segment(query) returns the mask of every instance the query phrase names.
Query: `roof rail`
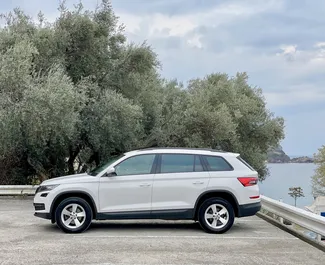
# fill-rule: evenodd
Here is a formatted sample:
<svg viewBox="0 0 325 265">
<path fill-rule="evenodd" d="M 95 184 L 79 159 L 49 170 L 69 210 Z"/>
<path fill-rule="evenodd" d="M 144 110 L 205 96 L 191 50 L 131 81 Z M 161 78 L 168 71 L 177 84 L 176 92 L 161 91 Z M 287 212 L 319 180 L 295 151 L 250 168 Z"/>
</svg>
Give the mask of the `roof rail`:
<svg viewBox="0 0 325 265">
<path fill-rule="evenodd" d="M 173 149 L 190 150 L 201 150 L 215 152 L 227 153 L 227 151 L 220 150 L 209 148 L 197 148 L 181 147 L 149 147 L 151 148 L 146 148 L 138 149 L 138 151 L 149 150 L 166 149 Z"/>
</svg>

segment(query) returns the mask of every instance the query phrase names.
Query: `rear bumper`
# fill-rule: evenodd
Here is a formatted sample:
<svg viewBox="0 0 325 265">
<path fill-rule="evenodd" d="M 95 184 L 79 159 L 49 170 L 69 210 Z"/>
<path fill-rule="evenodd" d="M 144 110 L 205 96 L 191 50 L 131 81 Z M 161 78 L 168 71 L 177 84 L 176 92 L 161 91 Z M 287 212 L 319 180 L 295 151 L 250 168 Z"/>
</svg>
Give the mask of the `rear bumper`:
<svg viewBox="0 0 325 265">
<path fill-rule="evenodd" d="M 255 215 L 261 208 L 261 202 L 257 202 L 255 203 L 240 205 L 238 207 L 238 217 L 242 217 L 251 216 Z"/>
<path fill-rule="evenodd" d="M 51 219 L 51 214 L 50 213 L 36 212 L 35 211 L 34 216 L 46 219 Z"/>
</svg>

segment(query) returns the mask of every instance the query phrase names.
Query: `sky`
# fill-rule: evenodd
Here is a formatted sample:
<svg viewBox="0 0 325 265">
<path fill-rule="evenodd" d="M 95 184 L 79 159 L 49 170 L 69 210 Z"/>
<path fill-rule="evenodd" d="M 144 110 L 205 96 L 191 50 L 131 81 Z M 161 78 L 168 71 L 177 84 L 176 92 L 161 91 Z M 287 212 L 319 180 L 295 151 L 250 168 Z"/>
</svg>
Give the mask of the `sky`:
<svg viewBox="0 0 325 265">
<path fill-rule="evenodd" d="M 177 79 L 185 83 L 192 78 L 202 77 L 213 72 L 224 72 L 231 76 L 239 72 L 248 72 L 250 85 L 262 88 L 267 102 L 267 108 L 277 116 L 282 116 L 285 120 L 285 138 L 281 143 L 285 152 L 290 155 L 313 155 L 325 142 L 325 15 L 324 17 L 325 1 L 321 0 L 213 0 L 112 0 L 113 8 L 121 23 L 125 24 L 125 33 L 130 41 L 141 44 L 144 40 L 153 48 L 162 64 L 161 75 L 166 78 Z M 13 0 L 0 2 L 0 13 L 8 12 L 15 7 L 20 7 L 27 13 L 34 17 L 41 9 L 48 20 L 53 21 L 58 14 L 57 8 L 59 1 L 51 0 Z M 83 0 L 83 5 L 90 10 L 94 8 L 100 0 Z M 76 0 L 66 0 L 68 7 L 79 2 Z"/>
</svg>

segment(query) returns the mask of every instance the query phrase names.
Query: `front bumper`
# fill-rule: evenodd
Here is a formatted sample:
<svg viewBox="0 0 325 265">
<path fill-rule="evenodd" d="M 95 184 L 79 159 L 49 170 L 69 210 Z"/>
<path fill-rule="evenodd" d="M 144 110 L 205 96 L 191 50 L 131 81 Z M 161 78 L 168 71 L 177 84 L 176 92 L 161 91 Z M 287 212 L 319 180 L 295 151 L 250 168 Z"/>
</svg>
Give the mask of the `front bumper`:
<svg viewBox="0 0 325 265">
<path fill-rule="evenodd" d="M 241 205 L 238 206 L 238 217 L 243 217 L 252 216 L 256 214 L 261 208 L 261 202 L 255 202 L 257 203 L 253 203 Z"/>
<path fill-rule="evenodd" d="M 51 211 L 50 206 L 51 208 L 51 203 L 53 199 L 54 194 L 51 192 L 47 192 L 49 191 L 45 192 L 39 192 L 35 194 L 33 203 L 34 209 L 35 211 L 34 216 L 46 219 L 51 219 L 51 215 L 50 213 Z M 47 193 L 47 195 L 45 196 L 43 195 Z"/>
<path fill-rule="evenodd" d="M 35 211 L 41 211 L 45 210 L 45 204 L 43 203 L 35 203 L 33 204 L 34 206 Z"/>
<path fill-rule="evenodd" d="M 49 213 L 40 212 L 36 212 L 35 211 L 34 216 L 46 219 L 50 219 L 49 220 L 51 219 L 51 214 Z"/>
</svg>

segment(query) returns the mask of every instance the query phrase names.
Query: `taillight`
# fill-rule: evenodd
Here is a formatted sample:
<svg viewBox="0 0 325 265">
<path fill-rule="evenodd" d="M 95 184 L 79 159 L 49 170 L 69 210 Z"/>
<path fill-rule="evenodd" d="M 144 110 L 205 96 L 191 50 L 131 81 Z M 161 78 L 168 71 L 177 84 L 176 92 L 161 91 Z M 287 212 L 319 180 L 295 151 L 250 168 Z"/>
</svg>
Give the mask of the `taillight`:
<svg viewBox="0 0 325 265">
<path fill-rule="evenodd" d="M 258 183 L 258 179 L 255 177 L 239 177 L 238 179 L 244 187 L 252 186 L 257 184 Z"/>
</svg>

